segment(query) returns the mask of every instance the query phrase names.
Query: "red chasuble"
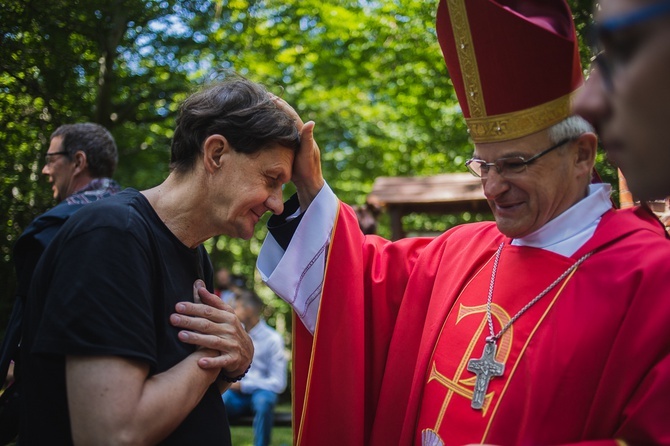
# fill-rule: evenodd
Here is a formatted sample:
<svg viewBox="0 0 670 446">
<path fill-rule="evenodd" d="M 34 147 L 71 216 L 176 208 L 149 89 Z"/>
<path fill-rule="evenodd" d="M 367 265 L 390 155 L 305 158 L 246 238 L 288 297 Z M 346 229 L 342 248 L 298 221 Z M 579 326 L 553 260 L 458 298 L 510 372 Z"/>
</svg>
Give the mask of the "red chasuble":
<svg viewBox="0 0 670 446">
<path fill-rule="evenodd" d="M 421 439 L 430 444 L 462 444 L 482 442 L 505 392 L 505 385 L 511 382 L 509 378 L 517 373 L 516 366 L 521 364 L 520 359 L 541 323 L 552 324 L 546 320 L 553 306 L 561 296 L 574 273 L 566 277 L 523 313 L 506 331 L 497 344 L 496 360 L 502 364 L 507 372 L 502 379 L 492 377 L 485 395 L 482 410 L 472 410 L 471 406 L 476 376 L 466 369 L 470 358 L 477 359 L 482 355 L 486 337 L 490 335 L 487 316 L 487 301 L 494 262 L 493 258 L 467 283 L 450 310 L 438 337 L 434 351 L 430 360 L 419 414 L 416 444 L 421 444 Z M 500 256 L 492 297 L 491 314 L 495 334 L 532 300 L 546 289 L 575 263 L 573 259 L 539 249 L 506 245 Z M 520 281 L 523 276 L 531 280 Z"/>
<path fill-rule="evenodd" d="M 331 243 L 316 331 L 313 337 L 296 318 L 294 322 L 294 441 L 300 445 L 456 445 L 481 442 L 504 445 L 587 444 L 615 444 L 616 439 L 633 444 L 670 444 L 670 286 L 670 244 L 662 227 L 640 209 L 606 212 L 592 239 L 570 258 L 533 248 L 512 246 L 491 222 L 457 227 L 435 239 L 405 239 L 394 243 L 360 233 L 354 211 L 342 204 Z M 493 259 L 499 244 L 504 243 L 491 304 L 495 332 L 579 258 L 592 250 L 594 254 L 520 317 L 498 343 L 496 360 L 505 364 L 504 375 L 491 379 L 481 411 L 470 407 L 475 375 L 467 370 L 468 360 L 481 357 L 487 332 L 486 303 Z"/>
</svg>

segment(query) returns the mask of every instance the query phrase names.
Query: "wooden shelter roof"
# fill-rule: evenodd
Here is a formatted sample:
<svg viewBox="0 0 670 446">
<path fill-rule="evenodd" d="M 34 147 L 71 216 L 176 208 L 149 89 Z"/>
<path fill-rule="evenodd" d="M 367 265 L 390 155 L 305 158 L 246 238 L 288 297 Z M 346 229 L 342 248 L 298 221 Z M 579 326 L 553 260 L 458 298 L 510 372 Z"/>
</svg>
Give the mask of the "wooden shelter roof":
<svg viewBox="0 0 670 446">
<path fill-rule="evenodd" d="M 432 176 L 402 177 L 378 177 L 373 184 L 373 189 L 366 199 L 369 204 L 386 209 L 389 213 L 391 218 L 392 239 L 398 239 L 404 237 L 404 232 L 402 228 L 402 216 L 414 212 L 421 212 L 441 214 L 452 214 L 464 212 L 488 212 L 489 208 L 482 190 L 481 180 L 468 173 L 448 173 Z"/>
</svg>

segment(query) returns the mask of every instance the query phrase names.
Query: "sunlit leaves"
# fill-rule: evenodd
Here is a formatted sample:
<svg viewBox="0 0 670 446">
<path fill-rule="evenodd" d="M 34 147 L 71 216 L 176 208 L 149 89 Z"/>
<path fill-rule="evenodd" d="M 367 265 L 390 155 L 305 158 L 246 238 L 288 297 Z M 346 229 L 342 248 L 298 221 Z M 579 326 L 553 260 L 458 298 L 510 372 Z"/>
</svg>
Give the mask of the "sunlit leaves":
<svg viewBox="0 0 670 446">
<path fill-rule="evenodd" d="M 59 124 L 94 120 L 110 128 L 120 148 L 120 162 L 116 177 L 123 185 L 141 189 L 160 183 L 168 173 L 169 147 L 178 105 L 192 90 L 233 70 L 263 84 L 292 103 L 303 119 L 316 121 L 315 135 L 322 150 L 324 176 L 341 198 L 350 203 L 363 203 L 376 176 L 425 175 L 464 170 L 463 162 L 472 152 L 465 125 L 434 33 L 435 0 L 92 0 L 43 1 L 5 0 L 0 11 L 0 168 L 0 215 L 5 216 L 0 232 L 0 282 L 7 284 L 5 293 L 12 289 L 13 272 L 9 260 L 12 243 L 33 217 L 53 205 L 49 189 L 39 173 L 50 134 Z M 207 243 L 215 263 L 224 263 L 250 280 L 255 276 L 254 263 L 266 230 L 261 223 L 250 242 L 219 237 Z M 407 225 L 438 231 L 465 220 L 465 216 L 435 219 L 422 215 L 409 217 Z M 571 0 L 581 31 L 590 17 L 591 0 Z M 607 180 L 614 178 L 614 169 L 605 168 Z M 582 50 L 582 59 L 588 60 L 588 49 Z M 382 234 L 389 223 L 382 221 Z M 482 217 L 470 216 L 470 222 Z"/>
</svg>

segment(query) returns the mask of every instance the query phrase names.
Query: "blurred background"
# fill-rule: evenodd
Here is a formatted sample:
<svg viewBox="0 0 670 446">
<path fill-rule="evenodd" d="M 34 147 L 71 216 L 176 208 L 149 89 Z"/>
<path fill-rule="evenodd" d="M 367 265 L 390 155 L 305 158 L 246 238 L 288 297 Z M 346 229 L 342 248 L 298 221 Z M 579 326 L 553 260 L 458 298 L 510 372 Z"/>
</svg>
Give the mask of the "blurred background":
<svg viewBox="0 0 670 446">
<path fill-rule="evenodd" d="M 3 0 L 0 19 L 0 337 L 12 307 L 15 284 L 11 253 L 13 243 L 31 220 L 55 204 L 47 180 L 40 172 L 51 132 L 61 124 L 88 121 L 98 122 L 111 130 L 121 153 L 116 179 L 124 187 L 143 189 L 160 183 L 168 173 L 169 150 L 178 104 L 196 89 L 233 71 L 260 83 L 295 106 L 304 120 L 316 121 L 315 135 L 321 148 L 324 176 L 340 198 L 351 205 L 364 205 L 377 177 L 420 177 L 465 170 L 464 163 L 473 150 L 436 38 L 434 24 L 436 1 L 416 0 L 180 0 L 67 0 L 59 3 L 47 0 Z M 220 236 L 205 242 L 215 268 L 226 266 L 237 277 L 260 294 L 268 305 L 266 319 L 284 335 L 290 350 L 291 317 L 288 306 L 261 284 L 254 263 L 266 231 L 266 216 L 249 242 Z M 404 230 L 408 235 L 435 234 L 461 222 L 491 219 L 486 212 L 467 212 L 445 215 L 411 212 L 401 218 Z M 570 1 L 581 36 L 590 20 L 591 1 Z M 388 212 L 376 212 L 376 233 L 392 236 Z M 600 155 L 597 166 L 604 179 L 617 187 L 615 170 Z M 589 49 L 582 43 L 583 66 L 588 67 Z M 286 196 L 294 192 L 287 185 Z"/>
</svg>

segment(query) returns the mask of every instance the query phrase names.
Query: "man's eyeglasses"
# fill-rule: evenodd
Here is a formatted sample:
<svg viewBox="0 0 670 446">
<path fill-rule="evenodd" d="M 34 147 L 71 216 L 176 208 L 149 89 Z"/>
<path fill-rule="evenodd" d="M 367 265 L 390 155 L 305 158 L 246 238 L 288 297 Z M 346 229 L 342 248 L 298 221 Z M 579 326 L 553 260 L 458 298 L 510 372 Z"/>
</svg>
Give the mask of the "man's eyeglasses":
<svg viewBox="0 0 670 446">
<path fill-rule="evenodd" d="M 466 166 L 472 174 L 480 178 L 487 179 L 490 168 L 494 167 L 499 175 L 508 178 L 524 173 L 528 165 L 559 147 L 574 139 L 575 138 L 566 138 L 545 150 L 527 159 L 521 156 L 509 157 L 502 158 L 490 163 L 480 159 L 473 158 L 466 161 Z"/>
<path fill-rule="evenodd" d="M 60 151 L 56 152 L 47 153 L 44 155 L 45 163 L 50 165 L 53 161 L 53 157 L 56 156 L 60 155 L 69 156 L 69 152 L 67 151 Z"/>
<path fill-rule="evenodd" d="M 631 13 L 611 18 L 597 23 L 591 31 L 589 37 L 595 56 L 591 59 L 592 65 L 597 67 L 607 90 L 613 91 L 613 79 L 620 67 L 632 59 L 644 39 L 640 38 L 631 38 L 625 35 L 617 38 L 617 34 L 624 34 L 634 27 L 670 13 L 670 0 L 664 0 L 636 10 Z M 603 50 L 601 46 L 607 47 L 607 51 Z"/>
</svg>

